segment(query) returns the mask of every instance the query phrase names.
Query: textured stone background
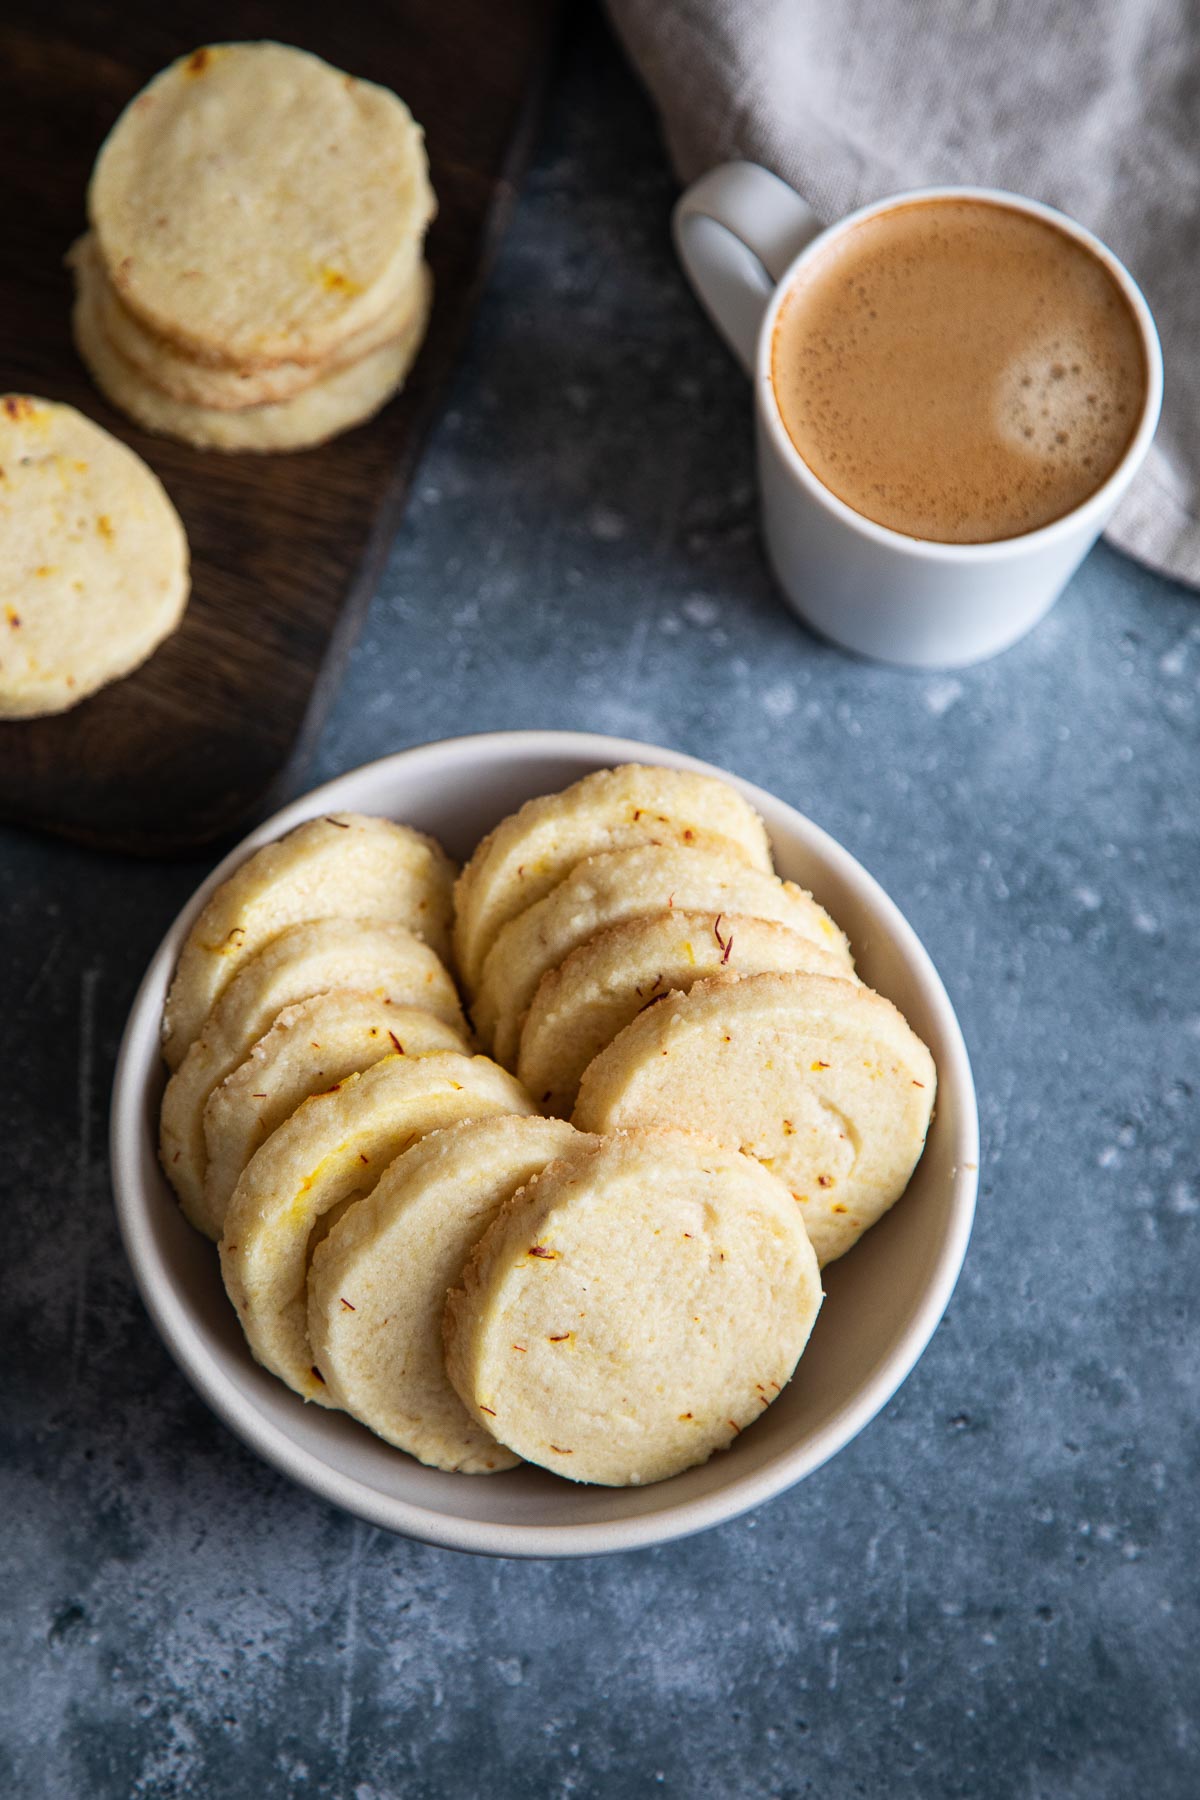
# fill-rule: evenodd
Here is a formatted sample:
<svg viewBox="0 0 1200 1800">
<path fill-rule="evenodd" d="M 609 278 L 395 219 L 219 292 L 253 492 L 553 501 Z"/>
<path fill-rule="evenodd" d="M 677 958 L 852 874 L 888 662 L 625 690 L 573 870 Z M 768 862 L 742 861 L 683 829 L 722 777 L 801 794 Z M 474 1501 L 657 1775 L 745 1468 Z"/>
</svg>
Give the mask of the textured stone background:
<svg viewBox="0 0 1200 1800">
<path fill-rule="evenodd" d="M 0 1421 L 0 1794 L 18 1796 L 447 1796 L 766 1797 L 886 1795 L 1165 1800 L 1199 1793 L 1197 1135 L 1197 600 L 1100 549 L 1038 632 L 998 662 L 954 676 L 918 676 L 852 663 L 801 633 L 773 596 L 755 540 L 745 387 L 682 286 L 665 235 L 672 190 L 647 107 L 593 19 L 576 29 L 533 174 L 312 776 L 317 779 L 412 742 L 478 728 L 547 724 L 631 733 L 703 754 L 772 788 L 842 839 L 890 889 L 932 949 L 961 1013 L 980 1081 L 985 1158 L 979 1220 L 964 1276 L 943 1328 L 897 1400 L 836 1462 L 756 1516 L 664 1550 L 557 1567 L 466 1559 L 392 1539 L 328 1510 L 261 1465 L 206 1413 L 162 1351 L 135 1297 L 112 1219 L 105 1154 L 107 1096 L 118 1035 L 143 964 L 202 869 L 140 866 L 11 833 L 0 838 L 5 1401 Z"/>
</svg>

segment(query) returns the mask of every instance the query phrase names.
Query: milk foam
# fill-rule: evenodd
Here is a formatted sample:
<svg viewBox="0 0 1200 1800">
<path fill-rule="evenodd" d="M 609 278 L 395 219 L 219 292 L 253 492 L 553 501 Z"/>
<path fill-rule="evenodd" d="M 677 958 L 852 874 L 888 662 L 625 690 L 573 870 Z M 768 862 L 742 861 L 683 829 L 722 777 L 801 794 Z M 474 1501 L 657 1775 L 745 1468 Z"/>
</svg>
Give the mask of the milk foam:
<svg viewBox="0 0 1200 1800">
<path fill-rule="evenodd" d="M 824 484 L 856 510 L 893 529 L 936 541 L 990 541 L 1027 533 L 1072 510 L 1101 485 L 1123 457 L 1145 400 L 1146 368 L 1138 324 L 1117 282 L 1091 251 L 1052 225 L 1002 205 L 965 199 L 907 203 L 845 232 L 803 274 L 781 308 L 773 346 L 772 377 L 783 421 L 797 450 Z"/>
</svg>

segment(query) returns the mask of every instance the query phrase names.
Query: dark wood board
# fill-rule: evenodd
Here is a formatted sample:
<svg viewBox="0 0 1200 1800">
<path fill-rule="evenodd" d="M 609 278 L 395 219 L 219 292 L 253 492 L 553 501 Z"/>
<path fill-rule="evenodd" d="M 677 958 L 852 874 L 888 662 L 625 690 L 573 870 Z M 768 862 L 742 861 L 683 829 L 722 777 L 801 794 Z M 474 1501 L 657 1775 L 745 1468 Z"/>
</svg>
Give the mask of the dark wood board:
<svg viewBox="0 0 1200 1800">
<path fill-rule="evenodd" d="M 56 718 L 0 723 L 0 819 L 48 828 L 91 843 L 146 854 L 185 853 L 243 827 L 280 797 L 311 748 L 395 530 L 424 432 L 450 371 L 526 159 L 553 42 L 557 0 L 336 0 L 336 4 L 255 0 L 233 5 L 128 0 L 120 7 L 75 0 L 11 0 L 0 12 L 0 386 L 72 403 L 131 444 L 159 474 L 181 513 L 192 547 L 193 593 L 182 628 L 140 670 Z M 264 37 L 295 43 L 401 94 L 425 129 L 439 211 L 428 242 L 437 291 L 429 335 L 406 389 L 375 421 L 316 450 L 270 457 L 194 451 L 143 432 L 104 402 L 78 361 L 70 337 L 71 286 L 61 259 L 85 223 L 85 189 L 96 151 L 125 102 L 165 63 L 203 42 Z"/>
</svg>

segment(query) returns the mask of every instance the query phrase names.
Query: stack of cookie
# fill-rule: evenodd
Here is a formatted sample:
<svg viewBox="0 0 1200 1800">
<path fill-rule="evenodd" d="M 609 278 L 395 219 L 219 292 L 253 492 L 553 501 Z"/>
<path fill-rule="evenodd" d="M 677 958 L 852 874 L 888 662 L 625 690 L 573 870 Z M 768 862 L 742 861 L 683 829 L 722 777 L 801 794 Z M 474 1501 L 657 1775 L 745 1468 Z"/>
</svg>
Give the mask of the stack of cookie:
<svg viewBox="0 0 1200 1800">
<path fill-rule="evenodd" d="M 163 1098 L 160 1126 L 161 1161 L 192 1224 L 220 1243 L 224 1278 L 255 1356 L 307 1399 L 325 1402 L 325 1383 L 309 1346 L 305 1302 L 306 1273 L 313 1246 L 350 1203 L 364 1198 L 392 1159 L 427 1134 L 465 1118 L 531 1114 L 535 1110 L 515 1080 L 487 1058 L 473 1056 L 457 993 L 443 961 L 448 945 L 454 867 L 434 839 L 385 819 L 343 813 L 310 821 L 252 856 L 211 896 L 189 934 L 167 999 L 162 1046 L 172 1073 Z"/>
<path fill-rule="evenodd" d="M 455 950 L 479 1037 L 520 1079 L 543 1110 L 562 1114 L 591 1134 L 647 1126 L 706 1131 L 751 1153 L 784 1180 L 798 1204 L 821 1263 L 844 1254 L 903 1192 L 921 1150 L 932 1107 L 935 1078 L 931 1055 L 891 1003 L 858 982 L 844 933 L 808 893 L 775 875 L 763 823 L 732 786 L 692 772 L 633 766 L 597 772 L 558 794 L 531 800 L 482 842 L 456 884 Z"/>
<path fill-rule="evenodd" d="M 288 46 L 263 42 L 209 46 L 173 63 L 126 107 L 100 151 L 87 196 L 91 230 L 71 252 L 77 290 L 74 324 L 77 347 L 103 392 L 141 425 L 196 446 L 235 451 L 282 451 L 317 444 L 373 415 L 402 384 L 424 334 L 432 294 L 422 241 L 435 209 L 422 132 L 397 96 Z"/>
</svg>

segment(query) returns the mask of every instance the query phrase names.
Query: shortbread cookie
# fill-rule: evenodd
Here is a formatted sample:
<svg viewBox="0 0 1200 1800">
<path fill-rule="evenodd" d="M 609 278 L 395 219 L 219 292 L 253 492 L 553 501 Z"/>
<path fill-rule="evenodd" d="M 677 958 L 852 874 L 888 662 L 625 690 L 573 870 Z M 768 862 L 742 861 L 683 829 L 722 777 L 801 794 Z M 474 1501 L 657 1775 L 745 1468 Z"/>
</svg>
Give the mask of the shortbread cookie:
<svg viewBox="0 0 1200 1800">
<path fill-rule="evenodd" d="M 203 1113 L 205 1157 L 203 1207 L 214 1225 L 223 1220 L 230 1196 L 247 1163 L 262 1143 L 304 1100 L 391 1054 L 417 1056 L 436 1051 L 468 1052 L 466 1041 L 460 1030 L 418 1007 L 395 1005 L 385 998 L 354 990 L 335 990 L 284 1009 L 244 1062 L 211 1092 Z"/>
<path fill-rule="evenodd" d="M 818 1266 L 797 1208 L 783 1183 L 751 1159 L 694 1134 L 626 1132 L 551 1165 L 502 1210 L 477 1247 L 446 1307 L 446 1372 L 470 1413 L 518 1455 L 572 1479 L 618 1486 L 665 1480 L 725 1447 L 783 1390 L 805 1346 L 822 1300 Z"/>
<path fill-rule="evenodd" d="M 194 356 L 247 367 L 284 361 L 319 362 L 355 331 L 368 327 L 394 295 L 396 266 L 435 212 L 421 131 L 400 99 L 380 86 L 353 78 L 305 52 L 269 41 L 205 46 L 167 67 L 126 107 L 100 150 L 88 192 L 88 212 L 107 269 L 126 307 L 158 333 Z"/>
<path fill-rule="evenodd" d="M 351 1077 L 326 1094 L 307 1099 L 258 1150 L 242 1175 L 227 1210 L 220 1254 L 223 1278 L 255 1357 L 305 1398 L 330 1404 L 308 1340 L 306 1279 L 314 1232 L 335 1222 L 338 1209 L 370 1192 L 388 1163 L 427 1133 L 468 1117 L 532 1113 L 532 1104 L 513 1078 L 485 1058 L 438 1051 L 419 1058 L 392 1056 Z"/>
<path fill-rule="evenodd" d="M 760 1159 L 784 1181 L 797 1200 L 821 1264 L 843 1255 L 903 1193 L 922 1150 L 935 1097 L 936 1073 L 930 1053 L 891 1002 L 863 986 L 824 974 L 767 974 L 709 979 L 638 1016 L 596 1059 L 584 1075 L 573 1120 L 584 1130 L 601 1132 L 640 1124 L 700 1127 Z"/>
<path fill-rule="evenodd" d="M 633 764 L 594 772 L 560 792 L 531 800 L 499 824 L 481 843 L 459 877 L 455 892 L 455 947 L 459 973 L 471 994 L 478 985 L 484 960 L 503 926 L 554 888 L 584 858 L 604 851 L 648 843 L 689 843 L 701 831 L 723 835 L 750 866 L 771 870 L 770 846 L 761 819 L 734 788 L 721 780 L 691 771 Z"/>
<path fill-rule="evenodd" d="M 243 964 L 289 925 L 330 917 L 399 924 L 427 941 L 439 956 L 445 956 L 453 865 L 434 839 L 390 820 L 350 812 L 307 821 L 280 840 L 255 852 L 211 896 L 189 933 L 167 998 L 163 1022 L 163 1051 L 171 1068 L 177 1067 L 216 1001 Z"/>
<path fill-rule="evenodd" d="M 101 329 L 93 297 L 80 289 L 73 312 L 73 328 L 77 350 L 99 388 L 114 405 L 148 430 L 198 448 L 235 452 L 280 453 L 314 447 L 371 419 L 399 391 L 418 352 L 425 333 L 432 292 L 428 271 L 423 271 L 418 302 L 398 336 L 345 367 L 336 368 L 290 399 L 234 411 L 186 404 L 167 396 L 117 350 Z"/>
<path fill-rule="evenodd" d="M 283 362 L 266 369 L 220 366 L 194 361 L 148 328 L 126 309 L 107 277 L 92 234 L 88 233 L 73 246 L 68 258 L 85 305 L 93 311 L 98 331 L 111 347 L 146 382 L 172 400 L 194 407 L 233 410 L 287 402 L 335 370 L 344 368 L 403 336 L 424 305 L 425 281 L 418 241 L 411 246 L 411 275 L 376 321 L 343 340 L 322 364 Z"/>
<path fill-rule="evenodd" d="M 212 1238 L 220 1235 L 221 1218 L 207 1205 L 204 1190 L 206 1155 L 203 1125 L 204 1112 L 212 1090 L 242 1064 L 285 1007 L 338 987 L 352 987 L 404 1007 L 420 1007 L 462 1034 L 466 1031 L 453 982 L 435 953 L 400 926 L 363 924 L 355 920 L 327 919 L 290 927 L 247 962 L 224 993 L 166 1087 L 160 1123 L 160 1156 L 189 1221 Z"/>
<path fill-rule="evenodd" d="M 779 923 L 734 915 L 692 912 L 676 908 L 649 918 L 628 920 L 596 934 L 541 980 L 521 1033 L 518 1077 L 544 1112 L 569 1117 L 586 1067 L 632 1020 L 676 990 L 687 992 L 696 981 L 725 973 L 806 970 L 846 977 L 845 962 L 807 938 Z"/>
<path fill-rule="evenodd" d="M 506 1066 L 514 1065 L 522 1019 L 543 976 L 561 964 L 571 952 L 605 928 L 625 920 L 653 915 L 666 907 L 744 915 L 779 921 L 837 956 L 849 971 L 853 964 L 844 934 L 805 889 L 751 867 L 731 850 L 729 839 L 698 832 L 692 844 L 641 845 L 588 857 L 544 897 L 503 927 L 485 960 L 472 1006 L 473 1022 L 483 1044 Z"/>
<path fill-rule="evenodd" d="M 63 711 L 141 664 L 179 624 L 189 593 L 189 549 L 180 519 L 156 476 L 130 449 L 69 406 L 18 394 L 0 396 L 0 718 L 30 717 Z"/>
<path fill-rule="evenodd" d="M 389 1165 L 370 1195 L 346 1212 L 315 1251 L 308 1283 L 308 1329 L 315 1362 L 325 1380 L 327 1397 L 391 1443 L 433 1466 L 470 1474 L 511 1467 L 518 1459 L 467 1413 L 445 1374 L 441 1323 L 448 1291 L 461 1277 L 465 1261 L 503 1203 L 554 1158 L 592 1142 L 563 1121 L 522 1117 L 496 1117 L 462 1123 L 428 1136 Z"/>
</svg>

